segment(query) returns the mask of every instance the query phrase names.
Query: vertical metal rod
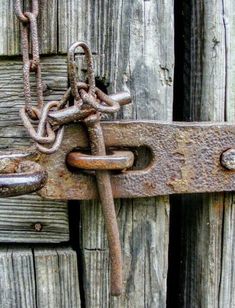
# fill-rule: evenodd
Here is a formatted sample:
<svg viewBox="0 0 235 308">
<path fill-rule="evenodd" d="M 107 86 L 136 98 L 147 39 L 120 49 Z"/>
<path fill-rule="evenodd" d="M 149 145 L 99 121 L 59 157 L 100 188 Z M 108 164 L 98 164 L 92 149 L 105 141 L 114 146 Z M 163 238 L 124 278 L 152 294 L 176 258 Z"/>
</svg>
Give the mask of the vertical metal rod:
<svg viewBox="0 0 235 308">
<path fill-rule="evenodd" d="M 114 202 L 111 184 L 109 171 L 98 170 L 100 171 L 96 171 L 96 176 L 98 189 L 103 212 L 107 234 L 111 264 L 111 294 L 118 297 L 122 292 L 122 286 L 123 282 L 122 273 L 122 262 L 121 247 L 120 243 L 118 226 L 117 221 L 115 210 Z M 91 148 L 91 153 L 94 155 L 106 155 L 106 151 L 105 146 L 102 128 L 100 124 L 99 113 L 97 113 L 90 116 L 84 120 L 87 126 Z"/>
</svg>

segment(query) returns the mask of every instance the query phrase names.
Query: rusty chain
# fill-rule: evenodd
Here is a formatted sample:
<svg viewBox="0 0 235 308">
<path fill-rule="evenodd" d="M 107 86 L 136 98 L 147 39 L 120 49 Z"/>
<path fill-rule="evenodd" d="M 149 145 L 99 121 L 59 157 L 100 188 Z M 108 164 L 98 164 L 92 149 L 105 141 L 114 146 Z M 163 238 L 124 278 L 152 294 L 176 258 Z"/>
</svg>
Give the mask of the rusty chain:
<svg viewBox="0 0 235 308">
<path fill-rule="evenodd" d="M 23 73 L 24 87 L 25 105 L 20 111 L 20 115 L 24 125 L 28 132 L 31 138 L 35 141 L 37 149 L 43 153 L 51 154 L 58 150 L 63 139 L 64 128 L 63 124 L 83 119 L 96 112 L 111 113 L 117 112 L 121 105 L 111 97 L 107 95 L 95 86 L 95 77 L 93 67 L 93 60 L 91 51 L 85 42 L 76 42 L 69 48 L 68 57 L 68 74 L 71 87 L 67 90 L 59 101 L 51 101 L 44 104 L 43 89 L 39 51 L 37 20 L 38 12 L 38 0 L 32 0 L 32 12 L 23 12 L 21 6 L 21 0 L 15 0 L 14 10 L 21 23 L 21 40 L 23 60 Z M 84 51 L 88 67 L 88 84 L 82 82 L 78 82 L 76 75 L 75 48 L 81 47 Z M 37 105 L 33 107 L 30 80 L 30 73 L 35 72 L 36 82 Z M 68 106 L 68 101 L 72 96 L 74 99 L 73 106 Z M 122 102 L 121 96 L 116 97 L 121 100 L 121 104 L 125 104 L 125 98 Z M 56 115 L 60 117 L 60 121 L 55 121 Z M 31 52 L 30 47 L 30 38 L 32 49 L 32 57 L 30 57 Z"/>
</svg>

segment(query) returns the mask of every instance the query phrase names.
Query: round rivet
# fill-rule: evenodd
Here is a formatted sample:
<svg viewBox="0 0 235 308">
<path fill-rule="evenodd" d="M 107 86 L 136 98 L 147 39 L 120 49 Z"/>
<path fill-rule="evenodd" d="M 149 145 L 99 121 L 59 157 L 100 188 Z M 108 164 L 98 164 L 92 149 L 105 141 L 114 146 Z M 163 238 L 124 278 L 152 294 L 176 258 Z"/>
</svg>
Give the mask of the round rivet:
<svg viewBox="0 0 235 308">
<path fill-rule="evenodd" d="M 235 149 L 229 149 L 225 151 L 224 151 L 221 156 L 221 165 L 227 169 L 230 170 L 235 171 Z"/>
</svg>

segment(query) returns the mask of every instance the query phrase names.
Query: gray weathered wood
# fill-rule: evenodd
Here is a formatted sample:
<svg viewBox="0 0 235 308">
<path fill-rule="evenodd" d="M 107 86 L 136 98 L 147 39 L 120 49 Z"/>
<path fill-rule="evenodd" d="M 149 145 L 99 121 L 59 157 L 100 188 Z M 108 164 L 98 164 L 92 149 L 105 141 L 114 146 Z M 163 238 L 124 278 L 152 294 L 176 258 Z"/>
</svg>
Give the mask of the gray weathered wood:
<svg viewBox="0 0 235 308">
<path fill-rule="evenodd" d="M 18 55 L 21 54 L 20 38 L 19 21 L 15 15 L 13 7 L 14 0 L 1 0 L 0 3 L 0 56 Z M 51 0 L 49 1 L 39 1 L 40 5 L 38 20 L 39 46 L 41 54 L 46 54 L 57 53 L 57 0 Z M 28 1 L 22 1 L 22 11 L 30 10 L 30 5 L 31 1 L 27 0 Z"/>
<path fill-rule="evenodd" d="M 8 198 L 0 199 L 0 242 L 35 242 L 40 243 L 50 242 L 54 243 L 59 242 L 64 242 L 69 240 L 69 227 L 67 206 L 64 202 L 49 201 L 51 202 L 42 201 L 41 198 L 35 195 L 31 195 L 14 198 Z M 42 227 L 42 231 L 37 231 L 36 224 L 40 224 Z"/>
<path fill-rule="evenodd" d="M 59 53 L 66 53 L 69 46 L 74 42 L 79 40 L 83 40 L 87 42 L 92 48 L 92 52 L 95 52 L 101 55 L 99 46 L 100 42 L 100 38 L 104 35 L 105 31 L 106 31 L 104 27 L 108 25 L 103 24 L 103 15 L 105 12 L 103 9 L 107 7 L 107 4 L 100 1 L 82 0 L 72 0 L 68 1 L 64 0 L 60 0 L 58 3 L 58 50 Z"/>
<path fill-rule="evenodd" d="M 15 242 L 12 246 L 1 245 L 0 250 L 0 307 L 8 308 L 43 307 L 75 308 L 80 307 L 80 295 L 76 252 L 69 247 L 33 247 L 16 245 L 16 242 L 38 242 L 42 243 L 51 242 L 64 242 L 69 240 L 68 211 L 66 202 L 47 202 L 33 195 L 15 198 L 0 199 L 0 242 Z M 2 0 L 0 4 L 0 56 L 4 56 L 0 60 L 0 150 L 25 147 L 30 144 L 28 136 L 19 118 L 19 108 L 24 105 L 22 74 L 22 60 L 17 58 L 7 58 L 6 56 L 20 54 L 19 24 L 13 12 L 13 0 Z M 39 26 L 39 43 L 41 53 L 46 54 L 57 53 L 57 0 L 50 1 L 40 1 Z M 43 78 L 47 85 L 44 93 L 46 101 L 58 99 L 67 87 L 66 57 L 42 58 Z M 42 229 L 40 233 L 35 230 L 35 223 L 42 223 Z M 32 91 L 35 102 L 35 82 Z M 25 6 L 31 1 L 23 1 Z"/>
<path fill-rule="evenodd" d="M 98 32 L 98 53 L 103 54 L 105 58 L 104 67 L 104 80 L 110 82 L 109 92 L 121 90 L 124 79 L 128 81 L 133 98 L 134 103 L 132 107 L 126 107 L 121 113 L 124 118 L 154 119 L 171 120 L 172 116 L 172 85 L 174 60 L 173 39 L 173 2 L 141 1 L 109 1 L 95 4 L 88 0 L 89 12 L 87 19 L 91 18 L 92 26 L 94 22 L 92 12 L 99 8 L 99 24 L 102 30 Z M 109 292 L 109 267 L 107 243 L 100 205 L 93 202 L 85 202 L 81 204 L 81 241 L 84 264 L 84 286 L 85 298 L 87 307 L 166 307 L 166 283 L 168 263 L 168 238 L 169 216 L 169 202 L 167 197 L 153 199 L 119 200 L 117 206 L 117 211 L 124 262 L 124 294 L 118 298 L 111 298 Z"/>
<path fill-rule="evenodd" d="M 14 13 L 13 6 L 14 0 L 1 0 L 0 3 L 0 55 L 17 55 L 20 53 L 19 24 L 19 23 Z"/>
<path fill-rule="evenodd" d="M 50 202 L 42 200 L 38 197 L 30 195 L 16 199 L 0 199 L 0 240 L 11 242 L 61 242 L 68 241 L 69 237 L 68 212 L 66 203 L 62 202 Z M 19 109 L 24 103 L 23 92 L 22 69 L 22 62 L 19 60 L 9 60 L 0 60 L 0 148 L 3 150 L 9 150 L 15 148 L 19 149 L 30 144 L 27 132 L 23 126 L 19 114 Z M 67 84 L 66 61 L 64 57 L 54 57 L 53 60 L 50 58 L 43 58 L 42 62 L 43 78 L 47 85 L 45 93 L 45 100 L 53 100 L 57 99 L 63 94 Z M 43 228 L 41 232 L 36 232 L 33 225 L 38 222 L 43 223 Z M 35 101 L 35 83 L 32 89 L 34 101 Z"/>
<path fill-rule="evenodd" d="M 229 0 L 223 1 L 213 1 L 198 0 L 189 2 L 185 1 L 185 9 L 184 16 L 186 16 L 185 37 L 187 49 L 186 54 L 185 79 L 186 88 L 185 117 L 194 120 L 234 121 L 234 88 L 235 76 L 234 72 L 235 62 L 235 50 L 234 39 L 235 33 L 234 2 Z M 187 197 L 183 198 L 182 217 L 183 224 L 182 231 L 182 253 L 181 284 L 182 303 L 183 307 L 235 307 L 234 289 L 235 285 L 234 276 L 234 222 L 233 218 L 235 212 L 232 194 L 211 194 Z"/>
<path fill-rule="evenodd" d="M 45 307 L 52 308 L 56 307 L 61 308 L 76 308 L 80 307 L 80 300 L 78 279 L 77 272 L 77 264 L 76 253 L 70 248 L 35 248 L 35 249 L 24 247 L 2 246 L 0 249 L 0 306 L 6 308 L 23 308 L 27 307 L 32 308 L 43 308 Z"/>
<path fill-rule="evenodd" d="M 35 276 L 37 284 L 37 307 L 52 307 L 50 308 L 59 307 L 76 308 L 80 307 L 80 299 L 78 275 L 77 261 L 76 252 L 69 248 L 37 248 L 34 249 L 35 267 Z"/>
</svg>

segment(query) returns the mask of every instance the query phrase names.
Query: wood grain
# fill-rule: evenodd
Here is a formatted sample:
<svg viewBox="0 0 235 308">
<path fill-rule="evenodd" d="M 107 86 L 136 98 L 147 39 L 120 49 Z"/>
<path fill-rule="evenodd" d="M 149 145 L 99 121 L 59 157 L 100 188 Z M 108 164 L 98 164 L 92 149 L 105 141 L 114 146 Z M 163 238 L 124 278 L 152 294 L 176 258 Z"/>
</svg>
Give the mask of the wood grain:
<svg viewBox="0 0 235 308">
<path fill-rule="evenodd" d="M 52 308 L 56 307 L 61 308 L 80 308 L 80 300 L 77 270 L 77 266 L 76 253 L 70 248 L 58 248 L 54 247 L 40 248 L 31 248 L 24 246 L 2 246 L 0 249 L 0 287 L 1 291 L 0 298 L 0 306 L 6 308 L 21 308 L 25 307 L 36 308 L 45 307 Z"/>
<path fill-rule="evenodd" d="M 166 307 L 166 282 L 168 263 L 169 202 L 167 197 L 160 198 L 131 200 L 119 200 L 116 207 L 121 239 L 124 263 L 124 294 L 118 298 L 111 298 L 109 292 L 109 272 L 108 252 L 104 225 L 100 205 L 93 202 L 86 202 L 81 204 L 81 242 L 84 264 L 84 285 L 85 299 L 87 307 Z M 103 32 L 98 33 L 98 39 L 99 53 L 104 54 L 105 59 L 103 79 L 109 83 L 109 92 L 122 90 L 124 79 L 128 82 L 133 98 L 133 105 L 124 108 L 119 117 L 127 118 L 172 120 L 172 90 L 174 61 L 173 38 L 173 2 L 143 1 L 108 1 L 98 5 L 100 10 L 99 17 L 99 25 L 105 25 Z M 96 11 L 95 4 L 90 8 L 90 12 Z"/>
<path fill-rule="evenodd" d="M 14 0 L 1 0 L 0 3 L 0 56 L 8 56 L 17 55 L 21 54 L 20 30 L 20 23 L 16 16 L 15 16 L 13 4 L 14 4 Z M 57 0 L 52 0 L 48 1 L 42 0 L 38 2 L 40 6 L 38 20 L 37 18 L 38 24 L 39 46 L 41 54 L 57 54 Z M 22 11 L 31 11 L 31 1 L 27 0 L 28 1 L 22 1 Z"/>
<path fill-rule="evenodd" d="M 20 52 L 20 38 L 19 33 L 20 31 L 19 22 L 16 16 L 15 15 L 13 7 L 14 0 L 1 0 L 0 3 L 0 56 L 13 55 L 18 55 Z"/>
<path fill-rule="evenodd" d="M 234 3 L 230 1 L 205 1 L 198 0 L 189 2 L 185 1 L 185 37 L 186 43 L 185 68 L 185 113 L 184 118 L 192 120 L 221 121 L 234 121 L 234 84 L 235 80 L 234 69 L 235 65 L 234 48 L 235 23 L 234 12 Z M 182 217 L 183 224 L 181 241 L 182 245 L 181 292 L 182 296 L 181 301 L 183 307 L 234 307 L 235 303 L 234 288 L 234 251 L 233 247 L 234 237 L 233 219 L 235 208 L 234 210 L 233 194 L 209 194 L 207 195 L 190 196 L 183 198 Z"/>
</svg>

